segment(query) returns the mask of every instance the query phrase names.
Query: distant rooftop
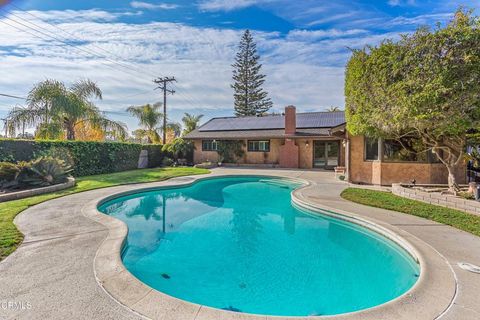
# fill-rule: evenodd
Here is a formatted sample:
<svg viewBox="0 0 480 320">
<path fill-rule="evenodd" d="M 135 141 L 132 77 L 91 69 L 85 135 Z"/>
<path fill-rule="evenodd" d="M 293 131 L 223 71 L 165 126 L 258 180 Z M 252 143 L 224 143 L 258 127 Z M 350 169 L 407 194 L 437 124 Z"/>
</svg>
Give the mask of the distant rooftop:
<svg viewBox="0 0 480 320">
<path fill-rule="evenodd" d="M 212 131 L 233 131 L 275 129 L 285 129 L 285 115 L 266 115 L 268 116 L 226 117 L 213 118 L 197 129 L 201 132 Z M 296 125 L 297 129 L 316 128 L 329 128 L 336 127 L 345 123 L 345 115 L 343 111 L 339 111 L 335 112 L 319 112 L 297 113 L 296 116 Z"/>
</svg>

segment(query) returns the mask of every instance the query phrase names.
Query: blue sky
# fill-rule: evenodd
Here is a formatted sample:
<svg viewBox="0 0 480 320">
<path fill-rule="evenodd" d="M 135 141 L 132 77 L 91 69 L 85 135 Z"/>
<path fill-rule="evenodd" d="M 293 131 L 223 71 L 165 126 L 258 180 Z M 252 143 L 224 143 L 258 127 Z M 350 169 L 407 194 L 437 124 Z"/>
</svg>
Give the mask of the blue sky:
<svg viewBox="0 0 480 320">
<path fill-rule="evenodd" d="M 205 114 L 205 117 L 232 115 L 231 64 L 241 32 L 247 28 L 253 30 L 267 77 L 265 85 L 277 111 L 289 104 L 296 105 L 300 111 L 322 110 L 332 105 L 344 107 L 343 91 L 344 67 L 350 55 L 349 48 L 360 48 L 367 44 L 375 45 L 386 38 L 398 38 L 399 33 L 410 33 L 419 25 L 433 25 L 447 22 L 457 7 L 463 5 L 476 9 L 480 6 L 480 0 L 467 1 L 457 0 L 438 1 L 402 0 L 363 1 L 267 0 L 127 1 L 98 1 L 40 0 L 8 1 L 0 0 L 0 44 L 0 93 L 25 96 L 34 83 L 47 78 L 54 78 L 69 83 L 81 78 L 89 78 L 97 82 L 104 91 L 104 99 L 96 104 L 113 118 L 126 122 L 131 130 L 137 127 L 135 120 L 125 114 L 126 106 L 159 101 L 159 92 L 153 90 L 152 79 L 156 76 L 177 76 L 176 95 L 169 97 L 170 120 L 178 121 L 184 112 Z M 14 105 L 23 103 L 19 99 L 0 98 L 0 118 Z"/>
</svg>

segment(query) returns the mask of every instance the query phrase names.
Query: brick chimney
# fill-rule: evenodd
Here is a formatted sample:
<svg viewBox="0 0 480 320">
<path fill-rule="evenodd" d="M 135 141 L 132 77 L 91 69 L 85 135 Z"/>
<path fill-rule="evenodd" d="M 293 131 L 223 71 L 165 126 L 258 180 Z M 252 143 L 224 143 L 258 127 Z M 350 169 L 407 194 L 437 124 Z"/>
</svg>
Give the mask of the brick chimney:
<svg viewBox="0 0 480 320">
<path fill-rule="evenodd" d="M 289 135 L 290 134 L 295 134 L 296 130 L 296 110 L 295 106 L 290 105 L 290 106 L 285 107 L 285 134 Z"/>
</svg>

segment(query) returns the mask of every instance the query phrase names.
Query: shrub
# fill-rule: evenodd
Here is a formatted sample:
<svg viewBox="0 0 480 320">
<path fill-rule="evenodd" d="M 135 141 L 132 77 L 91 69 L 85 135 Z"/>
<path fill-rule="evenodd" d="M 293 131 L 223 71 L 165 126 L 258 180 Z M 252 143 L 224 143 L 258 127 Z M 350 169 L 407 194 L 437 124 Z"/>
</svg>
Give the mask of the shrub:
<svg viewBox="0 0 480 320">
<path fill-rule="evenodd" d="M 167 167 L 167 166 L 171 166 L 175 163 L 174 162 L 171 158 L 165 157 L 164 157 L 162 161 L 162 166 Z"/>
<path fill-rule="evenodd" d="M 66 182 L 70 172 L 72 171 L 71 167 L 65 164 L 65 161 L 57 158 L 49 157 L 41 157 L 31 162 L 30 166 L 28 169 L 29 173 L 25 179 L 21 182 L 25 183 L 30 186 L 47 186 L 60 183 Z"/>
<path fill-rule="evenodd" d="M 475 200 L 475 198 L 474 194 L 466 192 L 459 192 L 458 195 L 459 197 L 469 200 Z"/>
<path fill-rule="evenodd" d="M 158 167 L 162 166 L 162 162 L 164 157 L 170 157 L 170 155 L 169 154 L 162 151 L 162 145 L 158 144 L 151 144 L 147 145 L 143 145 L 142 149 L 146 149 L 148 152 L 148 165 L 150 168 L 154 167 Z"/>
<path fill-rule="evenodd" d="M 189 154 L 193 153 L 194 147 L 193 142 L 188 140 L 185 140 L 181 138 L 175 138 L 172 143 L 168 144 L 166 144 L 162 147 L 162 151 L 166 153 L 170 153 L 177 162 L 179 158 L 186 158 L 190 155 Z"/>
<path fill-rule="evenodd" d="M 236 162 L 240 158 L 244 155 L 244 144 L 242 140 L 225 140 L 218 142 L 218 147 L 217 152 L 219 156 L 219 162 L 232 163 Z"/>
<path fill-rule="evenodd" d="M 14 180 L 17 176 L 20 171 L 18 167 L 14 164 L 9 162 L 0 162 L 0 182 L 9 182 Z"/>
<path fill-rule="evenodd" d="M 33 187 L 45 186 L 65 182 L 69 174 L 73 170 L 63 160 L 51 157 L 41 157 L 30 162 L 22 161 L 16 164 L 7 162 L 0 162 L 0 188 L 4 189 L 35 186 Z"/>
<path fill-rule="evenodd" d="M 0 139 L 0 161 L 14 162 L 25 161 L 29 161 L 42 157 L 49 157 L 58 158 L 62 160 L 73 168 L 72 175 L 77 176 L 82 176 L 115 172 L 129 170 L 137 168 L 139 156 L 142 149 L 147 149 L 149 156 L 149 167 L 156 167 L 161 165 L 164 154 L 161 149 L 162 145 L 145 145 L 132 143 L 110 142 L 82 141 L 33 140 Z"/>
</svg>

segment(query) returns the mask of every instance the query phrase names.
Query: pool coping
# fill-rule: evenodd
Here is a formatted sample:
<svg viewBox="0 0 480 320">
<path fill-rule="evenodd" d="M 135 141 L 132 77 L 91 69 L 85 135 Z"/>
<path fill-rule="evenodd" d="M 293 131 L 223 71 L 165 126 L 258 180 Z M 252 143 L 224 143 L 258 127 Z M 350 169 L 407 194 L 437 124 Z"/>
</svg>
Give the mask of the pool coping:
<svg viewBox="0 0 480 320">
<path fill-rule="evenodd" d="M 107 237 L 98 248 L 93 262 L 95 278 L 100 287 L 115 301 L 141 317 L 151 319 L 163 318 L 182 319 L 267 319 L 277 320 L 288 319 L 388 319 L 437 319 L 450 308 L 457 292 L 457 283 L 454 271 L 446 258 L 432 247 L 413 235 L 392 225 L 353 213 L 329 207 L 307 198 L 305 191 L 310 188 L 317 184 L 306 179 L 287 177 L 276 174 L 216 174 L 207 176 L 194 176 L 187 182 L 174 178 L 153 186 L 139 186 L 123 192 L 115 192 L 107 196 L 99 197 L 87 203 L 82 209 L 83 215 L 106 226 L 109 232 Z M 257 176 L 272 177 L 302 182 L 304 185 L 292 191 L 292 203 L 319 214 L 328 215 L 360 225 L 374 231 L 395 242 L 415 258 L 420 265 L 420 276 L 416 283 L 404 294 L 383 304 L 358 311 L 336 315 L 320 316 L 277 316 L 259 315 L 222 310 L 189 302 L 170 296 L 148 286 L 136 278 L 124 267 L 121 256 L 129 228 L 124 222 L 100 212 L 96 208 L 103 203 L 115 198 L 140 192 L 169 188 L 179 188 L 192 185 L 200 181 L 232 176 Z"/>
</svg>

